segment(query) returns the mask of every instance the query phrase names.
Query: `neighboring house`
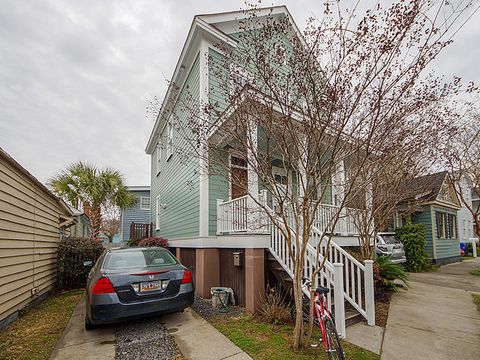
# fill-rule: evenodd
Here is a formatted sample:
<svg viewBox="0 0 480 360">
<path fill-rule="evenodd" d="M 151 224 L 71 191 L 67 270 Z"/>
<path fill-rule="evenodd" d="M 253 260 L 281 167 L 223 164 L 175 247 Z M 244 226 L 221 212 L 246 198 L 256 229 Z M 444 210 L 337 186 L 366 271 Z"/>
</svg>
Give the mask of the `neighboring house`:
<svg viewBox="0 0 480 360">
<path fill-rule="evenodd" d="M 443 264 L 460 261 L 460 237 L 458 223 L 458 212 L 461 208 L 460 202 L 455 192 L 449 175 L 447 171 L 426 175 L 414 179 L 409 186 L 410 190 L 403 201 L 395 220 L 395 227 L 403 226 L 407 223 L 409 218 L 414 224 L 421 224 L 425 226 L 426 232 L 426 249 L 429 256 L 433 263 Z"/>
<path fill-rule="evenodd" d="M 251 172 L 242 156 L 229 151 L 227 142 L 211 150 L 213 154 L 228 157 L 232 168 L 245 180 L 242 184 L 232 183 L 224 176 L 203 174 L 205 158 L 186 159 L 172 149 L 186 147 L 180 135 L 176 135 L 175 128 L 186 126 L 187 113 L 178 99 L 192 98 L 201 113 L 201 103 L 220 103 L 223 108 L 227 107 L 227 98 L 218 87 L 219 79 L 211 64 L 221 64 L 222 54 L 218 44 L 237 51 L 239 24 L 248 16 L 242 11 L 195 16 L 174 72 L 172 82 L 179 86 L 178 95 L 169 88 L 145 149 L 151 157 L 151 221 L 154 225 L 156 235 L 167 238 L 171 247 L 176 248 L 177 256 L 193 271 L 197 294 L 209 299 L 211 286 L 225 286 L 233 288 L 237 302 L 246 306 L 248 312 L 254 312 L 262 301 L 265 287 L 265 270 L 272 264 L 272 268 L 282 268 L 287 275 L 291 274 L 285 254 L 279 248 L 285 244 L 282 236 L 269 228 L 251 231 L 250 221 L 254 221 L 247 209 L 252 200 L 245 195 L 247 186 L 250 193 L 266 199 L 268 195 L 259 183 L 258 176 Z M 362 265 L 338 245 L 329 254 L 337 254 L 337 261 L 330 258 L 326 268 L 333 269 L 333 262 L 348 262 L 345 278 L 353 285 L 357 276 L 358 287 L 351 290 L 362 292 L 364 277 L 367 284 L 374 284 L 370 264 Z M 365 294 L 350 294 L 348 301 L 373 325 L 374 322 L 373 291 L 367 285 Z M 347 245 L 358 245 L 358 233 L 353 226 L 353 220 L 346 215 L 339 223 L 336 230 L 335 242 Z M 344 195 L 341 190 L 330 186 L 319 211 L 318 228 L 322 230 L 328 225 L 321 219 L 328 219 L 328 210 L 335 206 L 335 200 Z M 296 31 L 300 34 L 285 5 L 255 11 L 257 18 L 265 17 L 288 18 Z M 278 159 L 271 162 L 275 178 L 282 184 L 285 178 L 284 169 L 277 167 Z M 333 176 L 332 180 L 346 177 L 343 164 Z M 343 314 L 336 314 L 337 323 L 344 326 Z M 344 292 L 336 291 L 337 296 L 343 296 Z M 336 311 L 341 311 L 342 307 L 338 306 Z M 331 275 L 325 275 L 329 280 Z"/>
<path fill-rule="evenodd" d="M 470 241 L 470 239 L 474 237 L 474 223 L 472 213 L 462 201 L 460 201 L 461 208 L 459 209 L 457 215 L 458 219 L 458 228 L 459 232 L 458 236 L 460 241 L 466 243 Z M 471 209 L 473 205 L 472 198 L 472 183 L 466 176 L 462 176 L 460 180 L 457 188 L 461 190 L 463 199 L 468 205 Z"/>
<path fill-rule="evenodd" d="M 132 238 L 130 231 L 132 223 L 144 225 L 151 223 L 150 206 L 151 201 L 150 198 L 150 186 L 128 186 L 127 189 L 135 195 L 136 203 L 132 207 L 121 210 L 120 223 L 120 241 L 126 242 Z"/>
<path fill-rule="evenodd" d="M 27 305 L 43 297 L 56 286 L 56 261 L 58 245 L 62 235 L 70 236 L 70 228 L 74 223 L 73 215 L 69 207 L 60 199 L 53 194 L 40 182 L 0 147 L 0 330 L 18 317 L 18 311 Z"/>
<path fill-rule="evenodd" d="M 71 211 L 72 211 L 74 220 L 75 220 L 75 224 L 71 228 L 70 232 L 70 236 L 75 237 L 88 238 L 90 235 L 90 230 L 89 219 L 87 215 L 82 211 L 75 208 L 69 206 Z"/>
<path fill-rule="evenodd" d="M 480 209 L 480 191 L 477 189 L 471 189 L 471 196 L 473 209 Z M 476 227 L 475 222 L 473 225 L 473 232 L 475 238 L 476 236 L 477 231 Z"/>
</svg>

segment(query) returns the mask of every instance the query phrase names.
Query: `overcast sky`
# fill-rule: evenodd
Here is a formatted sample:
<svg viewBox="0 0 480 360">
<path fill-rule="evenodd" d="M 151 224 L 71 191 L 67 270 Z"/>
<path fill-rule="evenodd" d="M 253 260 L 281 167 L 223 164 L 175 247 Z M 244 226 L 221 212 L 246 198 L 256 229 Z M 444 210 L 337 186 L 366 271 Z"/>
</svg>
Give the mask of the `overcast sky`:
<svg viewBox="0 0 480 360">
<path fill-rule="evenodd" d="M 157 95 L 162 100 L 166 90 L 165 80 L 171 77 L 194 14 L 238 10 L 244 6 L 244 1 L 171 0 L 141 1 L 106 1 L 2 0 L 0 6 L 0 146 L 43 182 L 70 163 L 79 160 L 87 161 L 100 166 L 110 166 L 123 171 L 129 185 L 148 185 L 150 181 L 149 157 L 143 152 L 154 122 L 146 116 L 147 98 Z M 476 14 L 455 38 L 455 43 L 445 51 L 435 65 L 439 73 L 449 76 L 456 75 L 480 83 L 478 64 L 480 57 L 480 14 Z M 321 14 L 318 0 L 268 1 L 263 5 L 286 4 L 301 29 L 309 16 Z"/>
</svg>

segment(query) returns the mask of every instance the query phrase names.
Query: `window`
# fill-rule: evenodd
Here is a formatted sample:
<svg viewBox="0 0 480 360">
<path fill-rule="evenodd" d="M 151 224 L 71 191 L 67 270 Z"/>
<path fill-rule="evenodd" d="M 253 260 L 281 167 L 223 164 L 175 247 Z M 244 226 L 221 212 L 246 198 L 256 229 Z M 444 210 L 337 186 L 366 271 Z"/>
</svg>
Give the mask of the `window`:
<svg viewBox="0 0 480 360">
<path fill-rule="evenodd" d="M 282 65 L 285 64 L 286 58 L 286 51 L 284 46 L 280 43 L 276 43 L 274 46 L 274 55 L 276 62 Z"/>
<path fill-rule="evenodd" d="M 160 229 L 160 208 L 161 206 L 160 201 L 160 197 L 159 194 L 156 198 L 156 202 L 155 219 L 155 229 L 158 230 Z"/>
<path fill-rule="evenodd" d="M 143 210 L 150 210 L 150 197 L 141 196 L 140 199 L 140 209 Z"/>
<path fill-rule="evenodd" d="M 167 128 L 167 156 L 166 161 L 170 161 L 169 160 L 173 154 L 173 141 L 174 131 L 173 122 L 171 119 L 168 123 Z"/>
<path fill-rule="evenodd" d="M 161 166 L 161 161 L 162 151 L 160 142 L 159 142 L 156 147 L 156 175 L 158 176 L 159 172 L 160 174 Z"/>
<path fill-rule="evenodd" d="M 230 64 L 230 82 L 229 91 L 230 95 L 237 95 L 241 91 L 242 91 L 246 84 L 254 84 L 254 79 L 253 75 L 246 70 L 235 64 Z"/>
<path fill-rule="evenodd" d="M 457 239 L 457 224 L 456 215 L 448 213 L 442 212 L 437 211 L 435 215 L 436 215 L 436 222 L 437 238 L 442 239 Z"/>
</svg>

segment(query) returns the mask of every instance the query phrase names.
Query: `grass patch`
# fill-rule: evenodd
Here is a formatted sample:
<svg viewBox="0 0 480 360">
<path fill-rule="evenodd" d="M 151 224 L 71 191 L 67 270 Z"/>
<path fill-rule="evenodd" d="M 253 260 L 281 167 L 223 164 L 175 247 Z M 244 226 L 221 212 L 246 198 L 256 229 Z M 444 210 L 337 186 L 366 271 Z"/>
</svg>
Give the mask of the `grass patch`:
<svg viewBox="0 0 480 360">
<path fill-rule="evenodd" d="M 0 360 L 39 360 L 48 359 L 71 316 L 74 309 L 82 295 L 83 290 L 75 290 L 73 291 L 65 292 L 52 296 L 36 306 L 28 310 L 16 321 L 0 334 Z"/>
<path fill-rule="evenodd" d="M 474 303 L 477 305 L 477 309 L 480 313 L 480 294 L 472 294 Z"/>
<path fill-rule="evenodd" d="M 242 315 L 240 316 L 223 318 L 217 317 L 209 320 L 213 325 L 239 347 L 246 352 L 254 359 L 273 359 L 277 360 L 286 359 L 327 359 L 327 356 L 321 344 L 318 348 L 308 348 L 297 353 L 292 350 L 291 345 L 293 341 L 293 325 L 283 325 L 265 324 L 248 315 Z M 348 343 L 344 340 L 343 344 L 347 359 L 356 360 L 376 360 L 381 358 L 379 356 L 368 351 Z"/>
<path fill-rule="evenodd" d="M 470 271 L 471 276 L 472 275 L 476 276 L 480 276 L 480 268 L 477 268 Z"/>
</svg>

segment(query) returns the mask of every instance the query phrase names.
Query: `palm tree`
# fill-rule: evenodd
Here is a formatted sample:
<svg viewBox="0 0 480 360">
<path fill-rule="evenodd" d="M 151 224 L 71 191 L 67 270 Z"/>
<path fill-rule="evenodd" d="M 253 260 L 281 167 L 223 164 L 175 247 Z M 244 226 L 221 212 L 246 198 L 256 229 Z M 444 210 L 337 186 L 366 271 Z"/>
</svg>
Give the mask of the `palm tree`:
<svg viewBox="0 0 480 360">
<path fill-rule="evenodd" d="M 49 180 L 49 185 L 55 193 L 76 208 L 82 207 L 84 212 L 89 218 L 91 232 L 91 236 L 94 240 L 99 234 L 102 220 L 102 209 L 110 205 L 117 206 L 122 209 L 134 205 L 135 201 L 134 195 L 127 190 L 125 185 L 123 176 L 119 171 L 109 168 L 99 170 L 93 165 L 82 162 L 78 162 L 70 165 L 64 170 Z"/>
</svg>

